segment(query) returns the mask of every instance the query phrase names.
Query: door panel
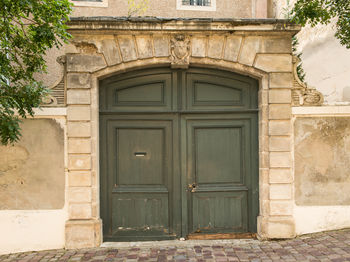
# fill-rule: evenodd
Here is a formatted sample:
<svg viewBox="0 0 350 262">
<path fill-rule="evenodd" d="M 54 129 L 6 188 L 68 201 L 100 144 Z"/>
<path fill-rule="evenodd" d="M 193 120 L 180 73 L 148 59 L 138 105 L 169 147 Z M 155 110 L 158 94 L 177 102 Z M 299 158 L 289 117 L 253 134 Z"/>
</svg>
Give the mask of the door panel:
<svg viewBox="0 0 350 262">
<path fill-rule="evenodd" d="M 217 115 L 196 116 L 186 115 L 182 117 L 182 124 L 187 127 L 182 139 L 185 139 L 186 151 L 185 163 L 187 163 L 186 178 L 188 186 L 185 195 L 187 199 L 188 225 L 188 233 L 208 233 L 251 232 L 255 230 L 253 221 L 249 225 L 249 220 L 253 220 L 256 212 L 250 211 L 252 188 L 251 173 L 253 169 L 252 164 L 252 149 L 257 148 L 257 141 L 252 138 L 255 116 L 249 115 L 215 114 Z"/>
<path fill-rule="evenodd" d="M 107 148 L 106 153 L 102 155 L 106 168 L 104 169 L 106 182 L 102 186 L 108 192 L 104 209 L 107 210 L 103 215 L 105 225 L 104 230 L 104 240 L 132 240 L 141 239 L 145 240 L 174 238 L 176 234 L 174 214 L 174 210 L 179 208 L 175 202 L 174 196 L 173 165 L 173 131 L 176 125 L 175 119 L 163 117 L 158 119 L 149 119 L 149 117 L 125 116 L 121 117 L 106 115 L 102 117 L 102 122 L 107 126 L 102 137 L 106 138 L 102 141 Z"/>
</svg>

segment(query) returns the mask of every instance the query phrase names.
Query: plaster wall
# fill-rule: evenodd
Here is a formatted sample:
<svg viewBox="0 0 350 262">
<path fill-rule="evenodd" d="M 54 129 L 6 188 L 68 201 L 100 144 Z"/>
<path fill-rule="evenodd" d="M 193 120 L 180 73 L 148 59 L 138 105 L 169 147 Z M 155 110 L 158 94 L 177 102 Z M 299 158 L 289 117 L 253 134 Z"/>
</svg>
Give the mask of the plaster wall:
<svg viewBox="0 0 350 262">
<path fill-rule="evenodd" d="M 216 1 L 216 7 L 212 12 L 205 9 L 201 10 L 179 10 L 177 8 L 177 0 L 169 0 L 165 1 L 149 0 L 147 6 L 148 6 L 147 11 L 143 13 L 137 12 L 132 16 L 140 16 L 138 15 L 146 16 L 169 17 L 186 18 L 184 17 L 201 18 L 258 18 L 266 17 L 267 13 L 267 0 L 230 0 Z M 97 7 L 97 3 L 85 1 L 85 2 L 71 1 L 75 4 L 73 16 L 128 16 L 128 1 L 120 0 L 105 0 Z M 134 1 L 137 3 L 140 1 Z"/>
<path fill-rule="evenodd" d="M 65 108 L 47 108 L 35 110 L 36 115 L 34 119 L 25 120 L 21 126 L 23 138 L 13 146 L 0 147 L 1 154 L 0 189 L 1 208 L 0 213 L 0 254 L 38 250 L 56 249 L 64 248 L 65 240 L 65 223 L 68 215 L 66 200 L 66 172 L 65 168 L 67 159 L 65 155 L 66 142 L 65 135 L 66 131 Z"/>
<path fill-rule="evenodd" d="M 293 210 L 293 214 L 295 221 L 296 234 L 298 235 L 323 231 L 340 229 L 350 227 L 350 207 L 348 190 L 349 186 L 348 149 L 349 145 L 350 111 L 350 106 L 322 106 L 320 107 L 296 107 L 292 108 L 294 127 L 294 197 L 295 201 Z"/>
<path fill-rule="evenodd" d="M 65 222 L 67 219 L 67 212 L 66 208 L 56 210 L 0 210 L 0 230 L 1 234 L 0 241 L 0 254 L 4 254 L 37 250 L 57 249 L 64 248 L 65 240 Z"/>
<path fill-rule="evenodd" d="M 306 73 L 306 81 L 308 85 L 314 87 L 324 95 L 325 101 L 325 105 L 350 105 L 350 49 L 347 49 L 339 43 L 339 40 L 334 37 L 336 28 L 335 21 L 327 25 L 318 25 L 314 27 L 309 26 L 303 27 L 301 31 L 297 34 L 298 42 L 299 40 L 298 52 L 302 52 L 302 57 L 303 68 Z M 277 1 L 275 0 L 273 4 L 273 15 L 277 18 L 286 18 L 286 10 L 290 10 L 295 0 L 291 1 L 289 7 L 287 5 L 287 1 Z"/>
</svg>

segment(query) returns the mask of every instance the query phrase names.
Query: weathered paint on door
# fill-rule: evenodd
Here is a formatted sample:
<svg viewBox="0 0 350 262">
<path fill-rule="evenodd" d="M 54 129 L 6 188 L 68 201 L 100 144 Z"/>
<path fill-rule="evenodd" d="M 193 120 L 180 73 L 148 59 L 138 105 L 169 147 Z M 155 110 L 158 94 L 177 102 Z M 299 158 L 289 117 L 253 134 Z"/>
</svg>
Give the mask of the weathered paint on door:
<svg viewBox="0 0 350 262">
<path fill-rule="evenodd" d="M 101 81 L 100 98 L 101 206 L 105 241 L 172 239 L 191 234 L 209 233 L 256 232 L 256 218 L 258 214 L 257 125 L 257 82 L 250 78 L 227 72 L 195 68 L 187 70 L 153 69 L 139 71 L 120 75 Z"/>
</svg>

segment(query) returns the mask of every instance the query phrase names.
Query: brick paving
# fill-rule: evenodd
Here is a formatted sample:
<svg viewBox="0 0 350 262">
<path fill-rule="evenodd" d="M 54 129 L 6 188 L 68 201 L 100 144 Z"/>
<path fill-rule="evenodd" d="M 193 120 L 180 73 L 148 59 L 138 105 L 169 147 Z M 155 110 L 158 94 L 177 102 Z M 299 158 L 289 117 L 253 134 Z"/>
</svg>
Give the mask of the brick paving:
<svg viewBox="0 0 350 262">
<path fill-rule="evenodd" d="M 233 240 L 191 241 L 174 241 L 145 243 L 135 242 L 110 244 L 114 247 L 106 247 L 90 249 L 72 250 L 54 250 L 35 252 L 18 253 L 0 256 L 0 262 L 16 261 L 21 262 L 45 262 L 54 261 L 58 262 L 69 261 L 89 261 L 94 262 L 111 261 L 124 261 L 128 262 L 139 261 L 240 261 L 262 262 L 275 261 L 296 261 L 300 262 L 307 261 L 314 262 L 318 261 L 327 262 L 337 262 L 350 261 L 350 229 L 345 230 L 333 231 L 302 236 L 291 240 L 269 241 L 247 240 Z"/>
</svg>

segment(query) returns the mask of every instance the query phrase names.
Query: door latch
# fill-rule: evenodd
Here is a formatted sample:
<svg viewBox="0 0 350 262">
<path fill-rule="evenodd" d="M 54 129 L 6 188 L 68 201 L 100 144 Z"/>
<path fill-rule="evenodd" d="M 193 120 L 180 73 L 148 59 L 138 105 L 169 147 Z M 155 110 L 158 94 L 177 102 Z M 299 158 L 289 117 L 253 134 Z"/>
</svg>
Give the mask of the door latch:
<svg viewBox="0 0 350 262">
<path fill-rule="evenodd" d="M 195 183 L 191 183 L 193 184 L 189 184 L 188 187 L 188 191 L 192 192 L 196 192 L 196 190 L 197 184 Z"/>
</svg>

